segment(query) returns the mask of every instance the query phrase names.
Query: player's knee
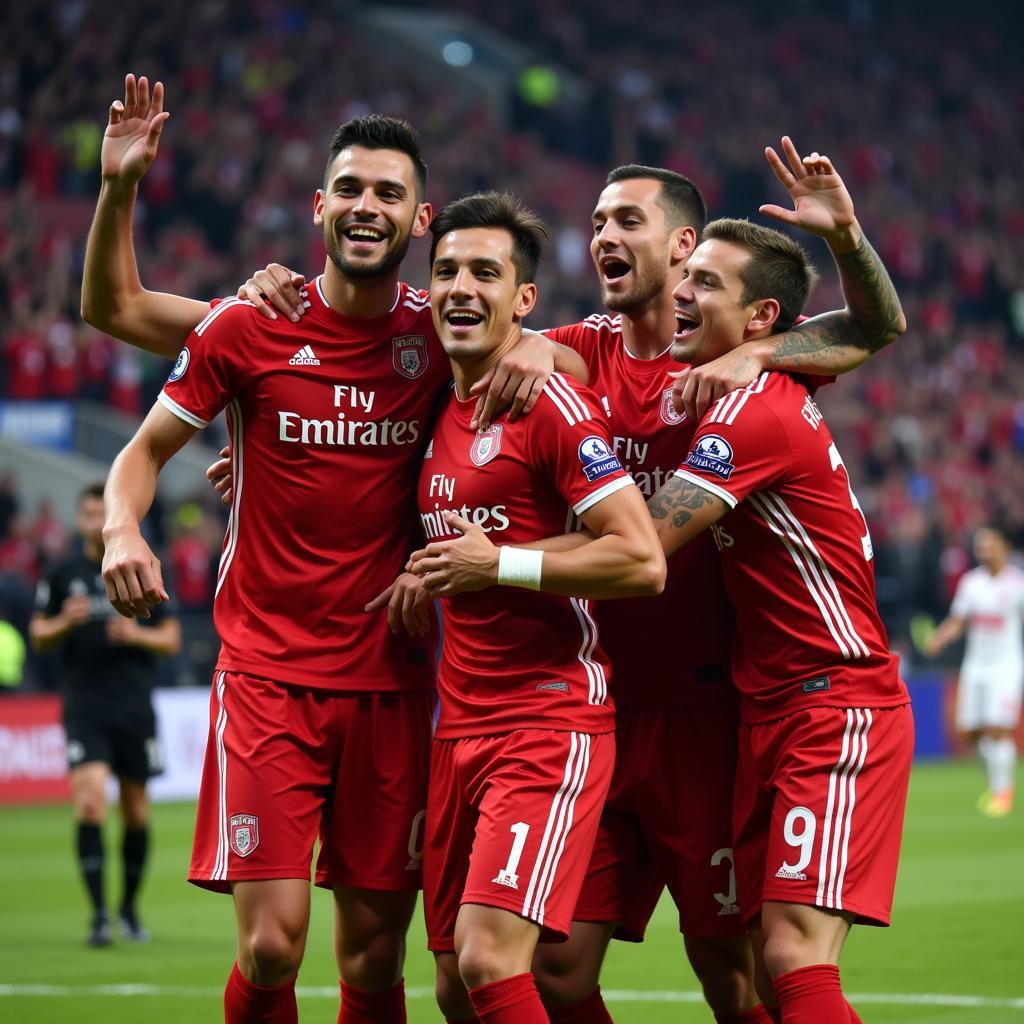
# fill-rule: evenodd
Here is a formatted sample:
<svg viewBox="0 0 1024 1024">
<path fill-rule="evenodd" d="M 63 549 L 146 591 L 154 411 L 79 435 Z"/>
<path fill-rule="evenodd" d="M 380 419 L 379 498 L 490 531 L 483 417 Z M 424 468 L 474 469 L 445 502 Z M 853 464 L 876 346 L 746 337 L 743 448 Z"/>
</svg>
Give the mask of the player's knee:
<svg viewBox="0 0 1024 1024">
<path fill-rule="evenodd" d="M 346 983 L 372 991 L 377 991 L 393 987 L 401 979 L 405 955 L 405 941 L 403 932 L 387 929 L 368 934 L 364 933 L 357 936 L 343 934 L 338 937 L 336 949 L 339 974 Z"/>
<path fill-rule="evenodd" d="M 583 1000 L 598 987 L 600 964 L 594 966 L 585 959 L 560 955 L 563 949 L 557 945 L 540 946 L 534 958 L 533 971 L 542 999 L 547 1006 L 558 1007 L 575 1004 Z"/>
<path fill-rule="evenodd" d="M 503 949 L 486 935 L 478 935 L 465 942 L 458 956 L 458 965 L 459 973 L 466 988 L 470 990 L 522 972 L 521 965 L 514 965 L 508 951 Z"/>
<path fill-rule="evenodd" d="M 763 953 L 765 967 L 772 978 L 796 969 L 822 961 L 806 938 L 794 930 L 780 930 L 778 933 L 766 936 Z"/>
<path fill-rule="evenodd" d="M 458 965 L 454 958 L 450 958 L 452 962 L 450 968 L 446 969 L 439 963 L 435 983 L 435 994 L 438 1007 L 446 1020 L 458 1020 L 471 1019 L 474 1015 L 472 1005 L 469 1001 L 465 986 L 458 972 Z"/>
<path fill-rule="evenodd" d="M 79 794 L 75 802 L 74 809 L 75 821 L 80 824 L 93 825 L 102 825 L 105 819 L 106 805 L 103 792 Z"/>
<path fill-rule="evenodd" d="M 133 801 L 122 807 L 122 812 L 124 824 L 128 829 L 140 829 L 145 828 L 148 824 L 149 815 L 148 810 L 148 803 L 144 800 L 140 801 Z"/>
<path fill-rule="evenodd" d="M 302 959 L 303 947 L 302 936 L 290 934 L 288 930 L 278 923 L 274 922 L 259 927 L 240 942 L 240 952 L 250 969 L 247 973 L 255 984 L 263 986 L 273 986 L 282 984 L 297 974 Z"/>
<path fill-rule="evenodd" d="M 688 957 L 703 990 L 706 1001 L 715 1013 L 725 1016 L 736 1016 L 752 1008 L 759 1000 L 755 986 L 753 956 L 749 943 L 742 939 L 728 940 L 688 940 L 686 946 Z"/>
<path fill-rule="evenodd" d="M 753 977 L 734 966 L 723 964 L 715 964 L 705 971 L 697 973 L 706 1000 L 710 1008 L 717 1014 L 725 1016 L 736 1016 L 752 1008 L 759 1000 L 756 990 Z"/>
</svg>

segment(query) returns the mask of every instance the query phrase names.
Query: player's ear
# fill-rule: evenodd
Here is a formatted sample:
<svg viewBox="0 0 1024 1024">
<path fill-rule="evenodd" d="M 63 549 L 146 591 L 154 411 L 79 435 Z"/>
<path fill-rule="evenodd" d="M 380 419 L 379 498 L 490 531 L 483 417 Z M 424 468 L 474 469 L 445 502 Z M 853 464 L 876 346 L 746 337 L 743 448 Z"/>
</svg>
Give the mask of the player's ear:
<svg viewBox="0 0 1024 1024">
<path fill-rule="evenodd" d="M 313 222 L 315 226 L 320 227 L 323 223 L 323 211 L 326 198 L 324 190 L 318 188 L 314 193 L 313 202 Z"/>
<path fill-rule="evenodd" d="M 773 298 L 760 300 L 753 305 L 753 313 L 748 324 L 748 332 L 756 332 L 772 328 L 782 311 L 779 302 Z"/>
<path fill-rule="evenodd" d="M 670 258 L 672 263 L 685 262 L 693 252 L 698 242 L 696 229 L 690 224 L 672 231 L 670 246 Z"/>
<path fill-rule="evenodd" d="M 411 232 L 412 238 L 419 238 L 424 236 L 427 232 L 433 216 L 432 207 L 430 203 L 419 203 L 417 208 Z"/>
<path fill-rule="evenodd" d="M 533 282 L 518 285 L 514 313 L 516 321 L 524 318 L 531 312 L 535 305 L 538 297 L 537 288 Z"/>
</svg>

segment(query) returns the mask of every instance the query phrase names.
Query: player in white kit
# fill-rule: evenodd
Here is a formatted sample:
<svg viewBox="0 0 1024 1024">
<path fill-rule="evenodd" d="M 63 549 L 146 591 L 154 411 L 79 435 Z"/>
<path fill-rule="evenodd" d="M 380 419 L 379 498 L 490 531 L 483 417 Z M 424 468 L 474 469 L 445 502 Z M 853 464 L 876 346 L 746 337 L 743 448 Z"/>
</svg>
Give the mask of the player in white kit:
<svg viewBox="0 0 1024 1024">
<path fill-rule="evenodd" d="M 1012 808 L 1017 752 L 1015 738 L 1024 691 L 1024 571 L 1009 563 L 1010 544 L 997 528 L 987 527 L 977 530 L 973 547 L 979 564 L 960 579 L 948 617 L 937 628 L 925 652 L 933 657 L 966 632 L 966 647 L 960 674 L 956 719 L 958 728 L 977 748 L 986 770 L 988 788 L 979 801 L 979 810 L 992 817 L 1004 817 Z"/>
</svg>

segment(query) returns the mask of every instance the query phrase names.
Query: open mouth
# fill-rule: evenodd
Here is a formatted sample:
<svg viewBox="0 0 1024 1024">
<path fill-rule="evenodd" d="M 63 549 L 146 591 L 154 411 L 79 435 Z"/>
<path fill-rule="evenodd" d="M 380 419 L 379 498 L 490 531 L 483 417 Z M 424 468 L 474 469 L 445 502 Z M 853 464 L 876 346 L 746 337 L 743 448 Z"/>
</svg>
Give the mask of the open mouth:
<svg viewBox="0 0 1024 1024">
<path fill-rule="evenodd" d="M 620 279 L 629 273 L 632 268 L 626 261 L 614 256 L 605 256 L 600 261 L 600 270 L 606 280 L 616 280 Z"/>
<path fill-rule="evenodd" d="M 682 338 L 690 335 L 700 327 L 700 322 L 684 312 L 677 309 L 675 312 L 675 316 L 677 328 L 676 333 L 676 338 Z"/>
<path fill-rule="evenodd" d="M 383 230 L 371 225 L 351 225 L 343 230 L 344 237 L 357 244 L 366 245 L 376 244 L 386 239 L 387 235 Z"/>
<path fill-rule="evenodd" d="M 484 318 L 482 314 L 470 309 L 454 309 L 446 312 L 444 318 L 446 323 L 455 328 L 470 328 L 482 322 Z"/>
</svg>

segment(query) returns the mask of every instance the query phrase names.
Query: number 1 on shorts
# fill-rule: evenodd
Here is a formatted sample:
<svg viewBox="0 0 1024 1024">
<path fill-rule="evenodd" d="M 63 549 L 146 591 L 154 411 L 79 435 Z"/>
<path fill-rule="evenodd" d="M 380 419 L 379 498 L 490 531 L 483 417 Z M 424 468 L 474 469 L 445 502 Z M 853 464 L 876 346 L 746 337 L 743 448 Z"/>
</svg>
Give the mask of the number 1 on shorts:
<svg viewBox="0 0 1024 1024">
<path fill-rule="evenodd" d="M 518 890 L 518 877 L 516 870 L 523 852 L 530 827 L 528 823 L 518 822 L 509 827 L 515 837 L 509 857 L 505 867 L 499 870 L 498 875 L 492 880 L 496 884 L 500 884 Z"/>
</svg>

